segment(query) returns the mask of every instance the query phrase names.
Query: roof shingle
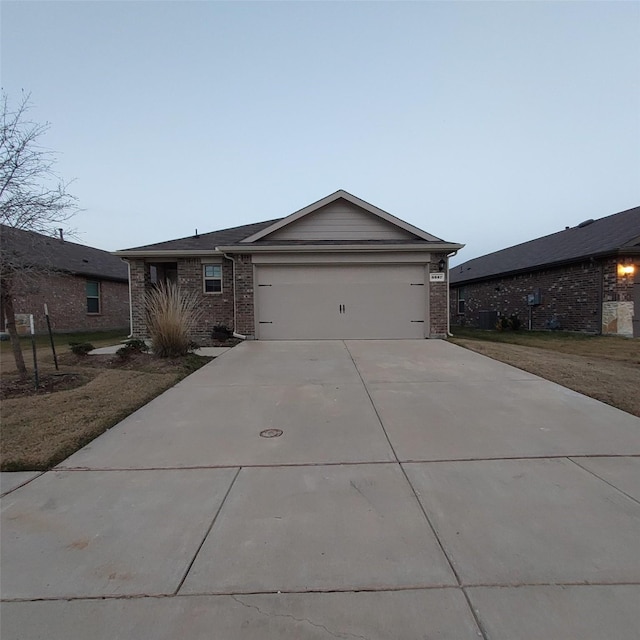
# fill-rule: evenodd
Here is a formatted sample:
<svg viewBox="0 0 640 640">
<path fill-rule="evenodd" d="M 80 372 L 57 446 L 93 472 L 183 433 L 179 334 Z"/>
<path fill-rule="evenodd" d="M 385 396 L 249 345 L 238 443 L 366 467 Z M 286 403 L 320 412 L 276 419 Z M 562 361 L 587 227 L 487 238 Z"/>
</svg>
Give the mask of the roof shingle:
<svg viewBox="0 0 640 640">
<path fill-rule="evenodd" d="M 128 282 L 128 269 L 126 264 L 119 258 L 106 251 L 29 231 L 21 230 L 0 224 L 0 233 L 3 254 L 17 266 L 29 267 L 34 266 L 79 275 L 118 281 Z"/>
<path fill-rule="evenodd" d="M 272 220 L 240 226 L 231 228 L 158 243 L 135 247 L 123 250 L 124 252 L 131 251 L 141 252 L 150 251 L 196 251 L 200 250 L 209 251 L 215 250 L 217 246 L 233 245 L 267 227 L 280 219 Z"/>
<path fill-rule="evenodd" d="M 540 269 L 546 267 L 609 254 L 613 255 L 622 250 L 629 253 L 640 253 L 640 206 L 625 211 L 592 221 L 546 236 L 476 258 L 468 261 L 451 269 L 450 278 L 451 285 L 490 278 L 508 274 Z"/>
</svg>

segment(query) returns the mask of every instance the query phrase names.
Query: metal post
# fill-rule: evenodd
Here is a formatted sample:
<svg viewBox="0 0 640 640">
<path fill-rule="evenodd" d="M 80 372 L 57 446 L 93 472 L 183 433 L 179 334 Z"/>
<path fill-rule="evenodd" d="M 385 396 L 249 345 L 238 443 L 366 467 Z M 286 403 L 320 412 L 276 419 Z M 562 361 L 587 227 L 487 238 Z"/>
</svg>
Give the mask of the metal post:
<svg viewBox="0 0 640 640">
<path fill-rule="evenodd" d="M 51 327 L 47 304 L 45 302 L 44 307 L 44 311 L 48 330 L 52 352 L 53 354 L 54 362 L 56 371 L 60 370 L 59 369 L 52 332 Z"/>
<path fill-rule="evenodd" d="M 33 314 L 30 314 L 30 323 L 31 339 L 33 355 L 34 369 L 34 373 L 35 389 L 37 390 L 39 387 L 39 378 L 37 358 L 36 349 L 35 334 Z"/>
</svg>

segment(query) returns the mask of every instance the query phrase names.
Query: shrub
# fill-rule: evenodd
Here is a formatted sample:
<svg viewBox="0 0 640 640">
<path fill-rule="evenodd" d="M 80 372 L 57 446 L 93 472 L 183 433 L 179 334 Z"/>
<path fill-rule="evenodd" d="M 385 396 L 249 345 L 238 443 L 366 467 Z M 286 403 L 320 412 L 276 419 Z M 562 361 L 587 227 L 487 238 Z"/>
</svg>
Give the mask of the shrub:
<svg viewBox="0 0 640 640">
<path fill-rule="evenodd" d="M 90 351 L 94 350 L 94 346 L 88 342 L 69 342 L 69 345 L 73 354 L 78 355 L 87 355 Z"/>
<path fill-rule="evenodd" d="M 183 292 L 177 284 L 170 282 L 163 282 L 147 293 L 145 300 L 148 328 L 151 337 L 153 353 L 162 357 L 176 357 L 185 355 L 189 352 L 191 345 L 190 334 L 202 315 L 202 310 L 198 308 L 198 295 L 194 292 Z"/>
<path fill-rule="evenodd" d="M 126 341 L 124 345 L 119 349 L 118 349 L 116 353 L 120 358 L 125 359 L 134 354 L 135 353 L 144 353 L 149 351 L 149 347 L 144 340 L 136 339 L 131 339 Z"/>
<path fill-rule="evenodd" d="M 516 331 L 520 329 L 522 325 L 522 323 L 517 314 L 513 314 L 509 316 L 501 316 L 498 321 L 495 328 L 499 331 L 511 330 Z"/>
<path fill-rule="evenodd" d="M 211 335 L 212 339 L 222 341 L 230 339 L 233 335 L 233 331 L 224 324 L 219 324 L 214 326 Z"/>
</svg>

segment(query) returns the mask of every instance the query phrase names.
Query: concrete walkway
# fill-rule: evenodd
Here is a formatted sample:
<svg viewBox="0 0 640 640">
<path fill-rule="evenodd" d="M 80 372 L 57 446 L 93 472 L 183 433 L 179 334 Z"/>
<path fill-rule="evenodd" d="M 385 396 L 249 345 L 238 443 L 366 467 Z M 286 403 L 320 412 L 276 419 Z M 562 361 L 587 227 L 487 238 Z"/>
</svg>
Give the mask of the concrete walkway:
<svg viewBox="0 0 640 640">
<path fill-rule="evenodd" d="M 201 347 L 194 350 L 194 354 L 202 356 L 216 357 L 221 355 L 230 349 L 230 347 Z M 94 349 L 87 354 L 89 355 L 115 355 L 119 349 L 123 347 L 123 343 L 115 345 L 111 345 Z M 146 343 L 150 346 L 150 341 Z"/>
<path fill-rule="evenodd" d="M 430 638 L 512 640 L 637 639 L 640 626 L 640 419 L 526 373 L 442 341 L 247 342 L 222 355 L 66 460 L 56 470 L 33 478 L 23 477 L 2 499 L 2 638 L 173 640 L 177 637 L 237 639 L 304 638 Z"/>
</svg>

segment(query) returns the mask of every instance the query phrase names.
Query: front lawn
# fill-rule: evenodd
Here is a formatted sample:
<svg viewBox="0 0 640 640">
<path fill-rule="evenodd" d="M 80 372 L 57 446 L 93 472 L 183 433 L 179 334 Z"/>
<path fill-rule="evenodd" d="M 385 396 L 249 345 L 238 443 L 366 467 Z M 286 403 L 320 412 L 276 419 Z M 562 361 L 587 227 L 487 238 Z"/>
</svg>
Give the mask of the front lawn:
<svg viewBox="0 0 640 640">
<path fill-rule="evenodd" d="M 540 376 L 640 417 L 640 340 L 609 336 L 597 336 L 585 334 L 561 332 L 487 331 L 453 327 L 451 342 Z"/>
<path fill-rule="evenodd" d="M 74 452 L 170 387 L 212 359 L 191 354 L 183 358 L 170 359 L 137 353 L 126 359 L 115 356 L 76 356 L 69 352 L 68 342 L 90 340 L 95 347 L 117 344 L 123 336 L 110 334 L 57 335 L 60 370 L 55 370 L 51 353 L 45 349 L 48 342 L 38 348 L 41 386 L 36 392 L 32 380 L 22 384 L 18 381 L 9 343 L 2 343 L 2 375 L 0 381 L 0 397 L 2 401 L 2 420 L 0 444 L 2 471 L 46 470 L 57 464 Z M 25 358 L 31 371 L 30 346 L 27 340 L 25 344 Z"/>
</svg>

